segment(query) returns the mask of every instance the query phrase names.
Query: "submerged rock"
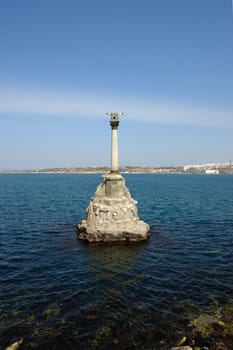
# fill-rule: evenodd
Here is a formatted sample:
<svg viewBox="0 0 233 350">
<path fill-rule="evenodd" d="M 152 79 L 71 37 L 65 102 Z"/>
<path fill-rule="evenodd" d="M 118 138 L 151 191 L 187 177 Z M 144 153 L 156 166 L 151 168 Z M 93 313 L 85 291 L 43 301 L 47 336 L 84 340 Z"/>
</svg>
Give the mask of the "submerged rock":
<svg viewBox="0 0 233 350">
<path fill-rule="evenodd" d="M 15 350 L 19 349 L 19 347 L 22 343 L 23 342 L 23 338 L 22 338 L 18 341 L 17 341 L 6 348 L 5 350 Z"/>
<path fill-rule="evenodd" d="M 177 342 L 176 346 L 177 344 L 178 347 L 182 345 L 186 342 L 187 338 L 188 337 L 184 336 Z"/>
<path fill-rule="evenodd" d="M 199 339 L 199 342 L 207 344 L 206 349 L 223 350 L 231 350 L 233 342 L 233 305 L 231 304 L 221 305 L 215 304 L 201 310 L 200 309 L 199 315 L 194 319 L 190 321 L 189 326 L 191 326 L 193 335 Z"/>
</svg>

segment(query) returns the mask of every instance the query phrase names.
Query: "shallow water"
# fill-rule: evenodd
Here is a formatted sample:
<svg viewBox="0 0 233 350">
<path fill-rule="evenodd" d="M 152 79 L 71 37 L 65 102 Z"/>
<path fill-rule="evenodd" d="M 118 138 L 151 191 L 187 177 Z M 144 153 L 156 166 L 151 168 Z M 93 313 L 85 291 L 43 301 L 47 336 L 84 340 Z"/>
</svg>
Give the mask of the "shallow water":
<svg viewBox="0 0 233 350">
<path fill-rule="evenodd" d="M 101 179 L 101 175 L 59 174 L 5 174 L 0 176 L 0 342 L 2 348 L 18 339 L 25 337 L 20 349 L 166 349 L 175 344 L 180 337 L 188 332 L 188 323 L 200 315 L 201 310 L 211 306 L 233 305 L 233 176 L 125 174 L 126 183 L 138 205 L 140 217 L 151 225 L 151 236 L 148 241 L 140 244 L 87 245 L 77 240 L 76 225 L 86 215 L 85 210 Z"/>
</svg>

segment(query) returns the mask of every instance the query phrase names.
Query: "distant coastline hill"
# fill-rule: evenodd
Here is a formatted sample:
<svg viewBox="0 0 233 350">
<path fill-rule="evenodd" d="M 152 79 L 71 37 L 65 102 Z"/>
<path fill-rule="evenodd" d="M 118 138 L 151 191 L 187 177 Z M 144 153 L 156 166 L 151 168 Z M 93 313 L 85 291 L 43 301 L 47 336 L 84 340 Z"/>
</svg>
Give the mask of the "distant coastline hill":
<svg viewBox="0 0 233 350">
<path fill-rule="evenodd" d="M 228 162 L 220 163 L 194 164 L 195 165 L 174 166 L 152 167 L 130 166 L 121 166 L 118 170 L 122 173 L 138 173 L 161 174 L 167 173 L 174 174 L 233 174 L 233 165 L 231 161 Z M 0 170 L 0 173 L 4 174 L 9 173 L 25 173 L 29 174 L 42 173 L 68 173 L 91 174 L 103 174 L 109 172 L 109 167 L 70 167 L 66 168 L 62 167 L 60 168 L 52 168 L 21 170 Z"/>
</svg>

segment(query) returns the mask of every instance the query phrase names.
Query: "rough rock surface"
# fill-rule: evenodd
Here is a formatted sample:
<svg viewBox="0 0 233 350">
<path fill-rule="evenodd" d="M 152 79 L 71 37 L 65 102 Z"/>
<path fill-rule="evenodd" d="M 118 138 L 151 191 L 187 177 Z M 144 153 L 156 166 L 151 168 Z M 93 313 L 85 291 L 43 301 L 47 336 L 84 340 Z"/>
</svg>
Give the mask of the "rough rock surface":
<svg viewBox="0 0 233 350">
<path fill-rule="evenodd" d="M 171 350 L 194 350 L 189 346 L 179 346 L 177 347 L 172 347 Z"/>
<path fill-rule="evenodd" d="M 102 182 L 97 188 L 96 192 L 87 209 L 87 218 L 77 225 L 79 239 L 91 242 L 96 242 L 101 241 L 105 242 L 122 241 L 137 241 L 146 240 L 149 236 L 150 226 L 138 218 L 137 203 L 131 196 L 125 184 L 124 178 L 120 174 L 109 173 L 111 174 L 104 175 Z"/>
</svg>

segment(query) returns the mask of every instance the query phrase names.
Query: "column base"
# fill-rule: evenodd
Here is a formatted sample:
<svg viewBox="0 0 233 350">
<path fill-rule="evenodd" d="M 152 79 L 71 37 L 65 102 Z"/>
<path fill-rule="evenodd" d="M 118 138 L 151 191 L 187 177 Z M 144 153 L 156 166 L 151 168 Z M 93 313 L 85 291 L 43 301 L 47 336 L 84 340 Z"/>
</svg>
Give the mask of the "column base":
<svg viewBox="0 0 233 350">
<path fill-rule="evenodd" d="M 137 209 L 137 203 L 131 196 L 125 184 L 124 178 L 118 173 L 111 173 L 103 176 L 103 182 L 97 188 L 97 190 L 87 209 L 87 218 L 77 225 L 78 233 L 78 238 L 90 242 L 103 242 L 126 241 L 136 242 L 148 239 L 150 232 L 150 228 L 148 224 L 139 219 Z"/>
</svg>

